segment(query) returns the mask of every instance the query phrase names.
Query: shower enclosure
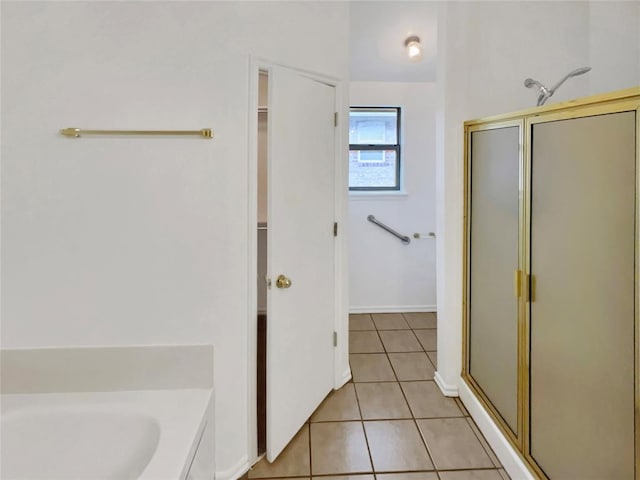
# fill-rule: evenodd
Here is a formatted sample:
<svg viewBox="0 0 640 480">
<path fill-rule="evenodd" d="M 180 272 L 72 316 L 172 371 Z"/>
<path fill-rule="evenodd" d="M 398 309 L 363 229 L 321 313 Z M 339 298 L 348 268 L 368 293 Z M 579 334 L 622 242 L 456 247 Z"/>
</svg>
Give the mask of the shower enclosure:
<svg viewBox="0 0 640 480">
<path fill-rule="evenodd" d="M 640 162 L 640 87 L 614 93 L 465 123 L 465 235 L 463 379 L 537 478 L 553 480 L 631 480 L 640 476 L 638 429 L 638 311 L 638 246 L 640 222 L 638 216 L 638 166 Z"/>
</svg>

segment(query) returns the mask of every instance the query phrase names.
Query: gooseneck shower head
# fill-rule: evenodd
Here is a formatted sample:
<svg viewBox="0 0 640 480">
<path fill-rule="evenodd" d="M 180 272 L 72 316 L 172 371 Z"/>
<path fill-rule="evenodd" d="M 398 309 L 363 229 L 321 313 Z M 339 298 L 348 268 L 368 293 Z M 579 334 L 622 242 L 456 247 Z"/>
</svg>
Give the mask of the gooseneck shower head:
<svg viewBox="0 0 640 480">
<path fill-rule="evenodd" d="M 581 67 L 570 72 L 566 75 L 550 89 L 546 87 L 541 83 L 531 78 L 527 78 L 524 82 L 525 87 L 530 88 L 534 87 L 534 86 L 538 87 L 540 93 L 537 100 L 537 105 L 540 106 L 544 104 L 548 98 L 550 98 L 561 85 L 569 78 L 587 73 L 591 70 L 591 67 Z"/>
<path fill-rule="evenodd" d="M 574 70 L 566 75 L 552 88 L 550 92 L 550 96 L 569 78 L 587 73 L 591 70 L 591 67 L 583 67 Z"/>
<path fill-rule="evenodd" d="M 530 88 L 534 86 L 536 86 L 541 89 L 545 89 L 546 91 L 546 88 L 539 82 L 530 78 L 526 78 L 524 82 L 525 87 Z"/>
<path fill-rule="evenodd" d="M 525 87 L 530 88 L 534 87 L 532 86 L 537 86 L 541 92 L 547 94 L 549 91 L 544 85 L 537 81 L 533 79 L 529 78 L 527 78 L 524 82 Z"/>
</svg>

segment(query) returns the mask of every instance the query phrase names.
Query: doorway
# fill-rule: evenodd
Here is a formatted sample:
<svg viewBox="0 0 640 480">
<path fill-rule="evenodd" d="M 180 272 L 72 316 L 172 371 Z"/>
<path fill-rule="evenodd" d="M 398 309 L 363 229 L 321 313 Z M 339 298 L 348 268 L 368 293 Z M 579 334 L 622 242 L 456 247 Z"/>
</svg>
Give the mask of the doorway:
<svg viewBox="0 0 640 480">
<path fill-rule="evenodd" d="M 267 333 L 267 252 L 268 229 L 267 216 L 267 185 L 268 119 L 268 71 L 261 70 L 259 73 L 258 90 L 257 159 L 257 196 L 258 200 L 257 207 L 258 216 L 257 233 L 257 304 L 258 308 L 257 315 L 257 433 L 258 457 L 266 452 L 266 379 L 267 368 L 266 361 Z"/>
<path fill-rule="evenodd" d="M 338 135 L 335 121 L 337 105 L 336 83 L 319 78 L 315 75 L 271 64 L 262 64 L 255 70 L 253 116 L 255 123 L 255 168 L 249 168 L 253 175 L 255 247 L 251 256 L 256 280 L 250 288 L 253 292 L 256 364 L 255 418 L 256 422 L 255 447 L 258 455 L 265 453 L 269 462 L 275 459 L 326 396 L 336 386 L 335 349 L 339 324 L 346 324 L 346 311 L 343 319 L 337 315 L 336 280 L 343 271 L 337 265 L 335 226 L 337 215 L 336 198 Z"/>
</svg>

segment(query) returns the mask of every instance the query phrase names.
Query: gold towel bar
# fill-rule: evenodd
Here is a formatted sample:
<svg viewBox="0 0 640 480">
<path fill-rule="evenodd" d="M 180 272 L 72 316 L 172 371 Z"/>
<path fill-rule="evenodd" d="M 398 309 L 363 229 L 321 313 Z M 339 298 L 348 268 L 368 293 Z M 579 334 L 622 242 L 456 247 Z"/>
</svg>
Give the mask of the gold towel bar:
<svg viewBox="0 0 640 480">
<path fill-rule="evenodd" d="M 79 137 L 82 135 L 162 135 L 199 136 L 208 139 L 213 139 L 213 131 L 208 128 L 197 130 L 179 130 L 175 131 L 171 130 L 89 130 L 77 128 L 67 128 L 60 130 L 60 134 L 71 137 Z"/>
</svg>

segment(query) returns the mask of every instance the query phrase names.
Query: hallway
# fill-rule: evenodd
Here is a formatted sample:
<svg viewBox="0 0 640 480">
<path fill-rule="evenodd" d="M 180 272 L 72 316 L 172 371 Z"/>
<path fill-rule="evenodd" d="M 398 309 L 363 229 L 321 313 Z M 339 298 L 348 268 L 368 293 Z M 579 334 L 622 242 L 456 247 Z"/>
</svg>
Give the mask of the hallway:
<svg viewBox="0 0 640 480">
<path fill-rule="evenodd" d="M 320 478 L 327 480 L 509 480 L 508 476 L 459 400 L 443 397 L 432 378 L 437 362 L 436 339 L 436 317 L 434 313 L 350 314 L 350 360 L 353 380 L 328 396 L 276 461 L 271 465 L 263 459 L 248 473 L 248 478 L 277 480 L 292 479 L 306 480 Z"/>
</svg>

